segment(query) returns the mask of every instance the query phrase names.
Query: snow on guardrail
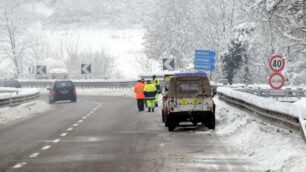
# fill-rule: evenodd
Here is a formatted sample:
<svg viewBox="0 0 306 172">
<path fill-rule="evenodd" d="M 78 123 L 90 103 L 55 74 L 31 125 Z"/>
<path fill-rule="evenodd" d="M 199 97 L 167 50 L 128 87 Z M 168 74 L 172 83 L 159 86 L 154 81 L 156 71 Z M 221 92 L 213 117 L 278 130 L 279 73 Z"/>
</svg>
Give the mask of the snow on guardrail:
<svg viewBox="0 0 306 172">
<path fill-rule="evenodd" d="M 232 97 L 243 100 L 244 101 L 265 109 L 277 112 L 284 113 L 297 118 L 301 115 L 305 118 L 306 118 L 306 101 L 305 104 L 296 102 L 297 103 L 291 103 L 279 102 L 272 99 L 261 97 L 247 93 L 234 90 L 230 88 L 223 87 L 219 87 L 217 91 L 226 95 Z"/>
<path fill-rule="evenodd" d="M 223 87 L 219 87 L 217 91 L 219 95 L 225 99 L 225 100 L 253 111 L 264 116 L 268 119 L 277 121 L 278 126 L 284 126 L 296 130 L 298 129 L 298 124 L 299 124 L 304 138 L 306 141 L 306 100 L 304 99 L 295 103 L 288 103 L 278 102 L 272 99 L 265 98 L 250 94 L 234 90 L 230 88 Z"/>
<path fill-rule="evenodd" d="M 0 107 L 15 106 L 28 102 L 29 102 L 36 99 L 40 96 L 40 92 L 36 89 L 14 89 L 14 93 L 6 93 L 0 94 Z M 13 90 L 13 89 L 9 88 L 7 88 L 7 92 L 9 92 Z M 0 89 L 4 92 L 5 90 L 4 88 Z"/>
</svg>

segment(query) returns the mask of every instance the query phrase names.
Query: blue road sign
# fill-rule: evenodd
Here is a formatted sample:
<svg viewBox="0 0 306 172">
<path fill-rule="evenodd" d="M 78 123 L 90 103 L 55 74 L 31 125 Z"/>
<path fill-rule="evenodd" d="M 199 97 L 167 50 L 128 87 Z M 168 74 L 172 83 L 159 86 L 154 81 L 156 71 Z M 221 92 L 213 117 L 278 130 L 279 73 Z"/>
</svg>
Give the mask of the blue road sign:
<svg viewBox="0 0 306 172">
<path fill-rule="evenodd" d="M 197 66 L 214 66 L 214 63 L 199 63 L 195 62 L 194 65 Z"/>
<path fill-rule="evenodd" d="M 194 62 L 196 63 L 200 63 L 198 64 L 203 63 L 210 63 L 214 64 L 215 63 L 215 59 L 213 58 L 206 58 L 208 59 L 202 58 L 200 59 L 196 58 Z"/>
<path fill-rule="evenodd" d="M 207 56 L 211 57 L 215 57 L 215 51 L 205 50 L 195 50 L 195 56 L 203 56 L 201 57 L 206 56 L 207 58 Z"/>
<path fill-rule="evenodd" d="M 215 66 L 201 66 L 195 65 L 195 70 L 200 70 L 213 71 L 215 70 Z"/>
<path fill-rule="evenodd" d="M 216 55 L 215 51 L 205 50 L 195 50 L 195 54 L 194 67 L 195 70 L 206 70 L 211 71 L 215 70 L 215 55 Z"/>
</svg>

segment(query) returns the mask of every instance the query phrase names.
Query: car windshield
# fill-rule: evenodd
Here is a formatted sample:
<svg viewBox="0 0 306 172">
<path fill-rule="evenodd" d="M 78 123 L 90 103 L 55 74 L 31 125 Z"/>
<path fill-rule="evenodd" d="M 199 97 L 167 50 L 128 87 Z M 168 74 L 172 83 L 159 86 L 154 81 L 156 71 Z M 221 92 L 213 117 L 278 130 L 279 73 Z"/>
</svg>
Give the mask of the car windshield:
<svg viewBox="0 0 306 172">
<path fill-rule="evenodd" d="M 73 86 L 72 82 L 56 82 L 55 84 L 55 88 L 69 88 L 73 87 Z"/>
</svg>

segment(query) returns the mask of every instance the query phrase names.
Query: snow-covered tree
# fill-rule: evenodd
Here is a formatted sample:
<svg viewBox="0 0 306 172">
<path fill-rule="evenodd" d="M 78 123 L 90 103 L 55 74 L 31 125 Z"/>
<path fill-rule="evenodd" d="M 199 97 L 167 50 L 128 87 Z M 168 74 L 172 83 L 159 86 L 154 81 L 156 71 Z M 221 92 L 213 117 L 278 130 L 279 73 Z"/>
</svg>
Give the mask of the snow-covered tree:
<svg viewBox="0 0 306 172">
<path fill-rule="evenodd" d="M 11 59 L 14 65 L 15 69 L 15 77 L 20 77 L 22 70 L 22 64 L 23 58 L 25 54 L 24 53 L 27 48 L 27 41 L 25 36 L 23 33 L 23 26 L 21 22 L 21 21 L 25 19 L 20 15 L 18 11 L 20 6 L 20 2 L 18 1 L 9 0 L 4 2 L 0 5 L 0 37 L 1 35 L 0 46 L 1 54 L 3 54 L 7 57 Z"/>
<path fill-rule="evenodd" d="M 186 68 L 186 64 L 191 63 L 193 57 L 194 49 L 195 36 L 193 30 L 193 21 L 194 19 L 192 15 L 192 1 L 179 0 L 175 1 L 169 0 L 159 0 L 157 9 L 153 16 L 152 20 L 148 21 L 145 25 L 147 31 L 144 38 L 145 40 L 145 53 L 149 59 L 153 59 L 160 62 L 162 58 L 175 58 L 178 66 L 177 67 L 182 69 Z"/>
</svg>

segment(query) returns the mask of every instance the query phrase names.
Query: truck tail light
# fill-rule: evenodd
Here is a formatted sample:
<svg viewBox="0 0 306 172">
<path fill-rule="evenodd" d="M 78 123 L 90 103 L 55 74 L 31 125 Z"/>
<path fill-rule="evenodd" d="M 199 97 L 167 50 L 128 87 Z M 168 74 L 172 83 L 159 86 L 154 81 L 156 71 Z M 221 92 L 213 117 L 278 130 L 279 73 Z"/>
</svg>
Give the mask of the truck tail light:
<svg viewBox="0 0 306 172">
<path fill-rule="evenodd" d="M 213 97 L 209 97 L 210 103 L 209 101 L 210 105 L 210 111 L 213 112 Z"/>
</svg>

